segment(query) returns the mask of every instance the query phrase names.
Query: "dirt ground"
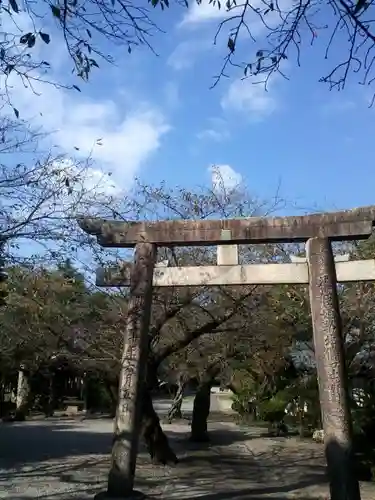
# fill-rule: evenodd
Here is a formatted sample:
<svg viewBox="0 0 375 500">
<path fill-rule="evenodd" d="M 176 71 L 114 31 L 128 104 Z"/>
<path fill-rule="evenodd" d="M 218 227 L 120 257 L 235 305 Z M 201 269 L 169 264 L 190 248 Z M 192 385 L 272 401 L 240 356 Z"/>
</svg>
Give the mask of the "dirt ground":
<svg viewBox="0 0 375 500">
<path fill-rule="evenodd" d="M 301 441 L 297 438 L 272 438 L 262 437 L 262 429 L 241 429 L 232 422 L 210 422 L 211 444 L 197 447 L 188 442 L 189 427 L 186 421 L 164 426 L 181 461 L 176 467 L 152 466 L 145 451 L 141 447 L 136 476 L 136 487 L 153 499 L 185 499 L 198 498 L 202 500 L 259 500 L 272 498 L 278 500 L 293 498 L 301 500 L 329 498 L 322 446 L 309 441 Z M 15 424 L 0 424 L 0 498 L 15 500 L 39 499 L 44 500 L 91 500 L 96 493 L 105 489 L 111 443 L 113 424 L 110 419 L 63 420 L 49 419 Z M 375 500 L 375 484 L 365 483 L 361 485 L 362 500 Z"/>
</svg>

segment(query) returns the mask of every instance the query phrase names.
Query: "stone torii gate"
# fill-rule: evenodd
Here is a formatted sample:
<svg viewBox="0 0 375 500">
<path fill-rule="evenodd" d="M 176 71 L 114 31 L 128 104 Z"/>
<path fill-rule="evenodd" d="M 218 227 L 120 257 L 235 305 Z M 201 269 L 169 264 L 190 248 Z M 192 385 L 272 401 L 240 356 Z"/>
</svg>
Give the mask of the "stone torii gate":
<svg viewBox="0 0 375 500">
<path fill-rule="evenodd" d="M 83 218 L 78 222 L 83 230 L 96 237 L 102 247 L 135 248 L 133 264 L 125 263 L 116 268 L 98 270 L 96 283 L 100 286 L 130 286 L 130 292 L 119 388 L 119 400 L 115 423 L 115 436 L 112 453 L 112 462 L 108 482 L 107 498 L 127 498 L 136 496 L 133 487 L 141 418 L 141 397 L 147 364 L 148 334 L 151 310 L 153 286 L 163 286 L 308 284 L 312 314 L 313 332 L 328 472 L 330 481 L 331 500 L 360 500 L 359 486 L 353 472 L 352 459 L 352 427 L 349 407 L 340 314 L 336 286 L 337 282 L 375 281 L 375 260 L 345 261 L 334 262 L 331 242 L 365 239 L 371 235 L 375 219 L 375 206 L 370 206 L 342 212 L 315 214 L 305 216 L 264 218 L 258 217 L 225 220 L 133 222 L 110 221 L 93 218 Z M 306 242 L 306 260 L 282 264 L 238 265 L 237 244 L 284 243 L 289 242 Z M 162 267 L 156 265 L 157 247 L 194 246 L 218 246 L 218 266 Z"/>
</svg>

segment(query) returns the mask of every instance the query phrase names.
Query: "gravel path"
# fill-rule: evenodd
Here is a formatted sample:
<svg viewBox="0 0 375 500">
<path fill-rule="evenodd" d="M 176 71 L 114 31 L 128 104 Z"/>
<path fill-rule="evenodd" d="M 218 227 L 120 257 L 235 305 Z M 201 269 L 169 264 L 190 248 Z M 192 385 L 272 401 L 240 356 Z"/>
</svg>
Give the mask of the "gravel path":
<svg viewBox="0 0 375 500">
<path fill-rule="evenodd" d="M 261 438 L 259 429 L 244 430 L 229 422 L 221 423 L 211 422 L 210 427 L 213 444 L 197 448 L 187 441 L 189 430 L 186 420 L 178 423 L 164 426 L 181 460 L 177 467 L 156 467 L 151 465 L 143 448 L 138 461 L 136 486 L 155 499 L 184 499 L 199 498 L 203 500 L 251 500 L 296 498 L 300 500 L 329 498 L 326 480 L 322 446 L 308 441 L 302 442 L 295 438 Z M 92 500 L 95 493 L 105 488 L 113 426 L 111 420 L 102 419 L 82 420 L 47 420 L 13 424 L 0 424 L 0 498 L 15 500 L 39 499 L 44 500 Z M 373 500 L 375 496 L 375 485 L 362 485 L 362 500 Z"/>
</svg>

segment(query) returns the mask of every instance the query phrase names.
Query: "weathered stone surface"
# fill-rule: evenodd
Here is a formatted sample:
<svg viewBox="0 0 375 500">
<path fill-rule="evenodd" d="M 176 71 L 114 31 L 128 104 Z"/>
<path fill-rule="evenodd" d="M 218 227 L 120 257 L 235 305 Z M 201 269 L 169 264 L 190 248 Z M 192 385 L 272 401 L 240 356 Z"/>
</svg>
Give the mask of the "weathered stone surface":
<svg viewBox="0 0 375 500">
<path fill-rule="evenodd" d="M 324 440 L 330 484 L 331 500 L 360 500 L 360 494 L 358 484 L 354 474 L 352 446 L 352 429 L 347 386 L 347 378 L 345 367 L 343 339 L 338 298 L 335 267 L 331 244 L 327 238 L 313 238 L 307 241 L 306 252 L 310 278 L 309 289 L 315 353 L 324 435 Z"/>
<path fill-rule="evenodd" d="M 137 242 L 148 241 L 161 246 L 178 245 L 211 245 L 303 241 L 315 237 L 326 237 L 338 241 L 342 240 L 366 238 L 371 234 L 375 213 L 375 207 L 371 206 L 353 210 L 331 213 L 312 214 L 304 216 L 274 217 L 252 217 L 240 219 L 214 220 L 176 220 L 149 222 L 127 222 L 90 218 L 83 218 L 78 221 L 81 228 L 88 233 L 97 236 L 98 241 L 102 246 L 111 247 L 133 247 Z"/>
<path fill-rule="evenodd" d="M 251 285 L 284 284 L 307 284 L 309 275 L 307 264 L 303 263 L 279 264 L 225 265 L 217 266 L 160 267 L 155 269 L 153 277 L 153 285 L 158 287 L 183 286 Z M 375 281 L 375 259 L 341 262 L 336 263 L 337 282 L 366 281 Z M 130 272 L 132 264 L 124 262 L 116 266 L 97 269 L 96 285 L 102 287 L 118 287 L 130 285 Z"/>
<path fill-rule="evenodd" d="M 226 266 L 231 265 L 238 265 L 239 261 L 238 245 L 219 245 L 217 248 L 217 265 L 222 265 Z"/>
<path fill-rule="evenodd" d="M 79 412 L 79 405 L 77 404 L 70 404 L 66 406 L 65 414 L 68 416 L 73 416 L 78 414 Z"/>
<path fill-rule="evenodd" d="M 100 492 L 98 493 L 94 496 L 94 500 L 143 500 L 143 499 L 147 500 L 145 495 L 141 492 L 136 490 L 133 490 L 132 492 L 125 496 L 117 496 L 119 497 L 110 496 L 107 491 Z"/>
<path fill-rule="evenodd" d="M 324 443 L 324 430 L 315 430 L 313 433 L 312 439 L 316 442 L 319 443 Z"/>
<path fill-rule="evenodd" d="M 155 245 L 148 243 L 139 243 L 136 247 L 134 259 L 130 277 L 130 291 L 124 336 L 124 341 L 119 382 L 119 394 L 115 421 L 111 463 L 108 481 L 108 492 L 114 497 L 133 491 L 133 487 L 139 436 L 141 427 L 141 392 L 145 381 L 147 361 L 148 337 L 152 298 L 152 279 L 156 256 L 156 250 Z"/>
</svg>

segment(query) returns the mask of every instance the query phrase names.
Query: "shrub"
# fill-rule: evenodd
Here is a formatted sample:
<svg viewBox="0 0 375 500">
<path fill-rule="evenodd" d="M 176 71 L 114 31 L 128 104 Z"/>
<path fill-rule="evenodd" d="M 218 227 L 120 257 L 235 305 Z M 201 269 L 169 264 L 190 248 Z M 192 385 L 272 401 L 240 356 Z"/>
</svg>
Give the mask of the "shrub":
<svg viewBox="0 0 375 500">
<path fill-rule="evenodd" d="M 284 399 L 284 395 L 280 392 L 274 396 L 269 399 L 262 401 L 258 406 L 259 415 L 261 419 L 272 424 L 275 423 L 279 423 L 283 421 L 285 416 L 285 409 L 287 405 L 288 401 Z"/>
</svg>

